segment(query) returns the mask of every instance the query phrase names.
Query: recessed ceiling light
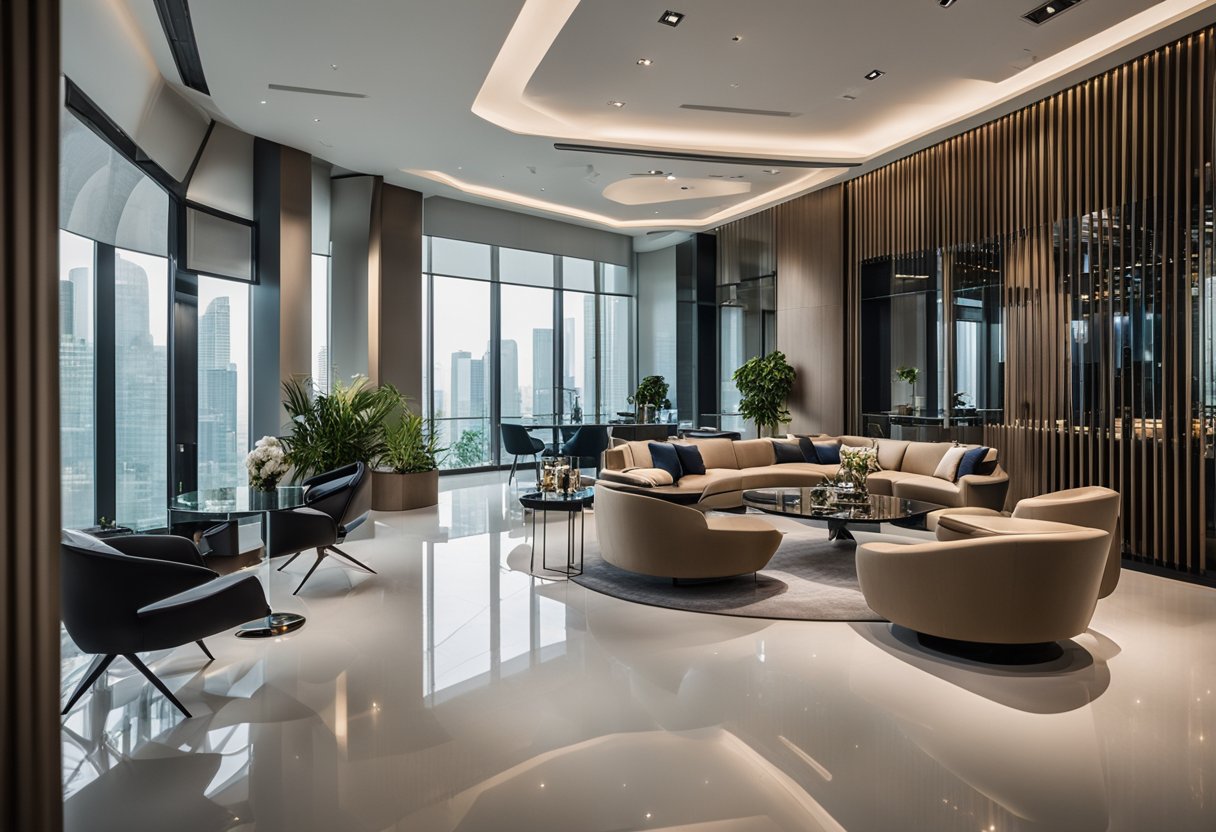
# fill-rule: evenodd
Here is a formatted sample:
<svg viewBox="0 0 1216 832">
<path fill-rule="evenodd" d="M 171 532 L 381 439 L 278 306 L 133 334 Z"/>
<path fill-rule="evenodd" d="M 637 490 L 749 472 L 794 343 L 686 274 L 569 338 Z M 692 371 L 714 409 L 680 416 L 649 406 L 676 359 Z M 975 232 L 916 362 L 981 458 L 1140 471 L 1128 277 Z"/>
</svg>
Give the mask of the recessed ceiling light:
<svg viewBox="0 0 1216 832">
<path fill-rule="evenodd" d="M 660 213 L 660 211 L 656 210 L 655 209 L 654 214 L 656 214 L 656 215 Z"/>
<path fill-rule="evenodd" d="M 957 0 L 938 0 L 939 6 L 944 8 L 948 8 L 954 4 Z"/>
<path fill-rule="evenodd" d="M 864 76 L 866 80 L 875 80 L 881 77 L 886 74 L 885 71 L 877 69 L 873 69 Z"/>
<path fill-rule="evenodd" d="M 663 175 L 663 171 L 655 169 L 651 169 L 646 172 L 650 175 L 654 176 L 658 176 Z"/>
<path fill-rule="evenodd" d="M 737 43 L 741 41 L 742 40 L 742 36 L 738 34 L 736 34 L 731 37 L 731 41 Z"/>
<path fill-rule="evenodd" d="M 668 174 L 665 178 L 669 181 L 674 181 L 677 177 L 673 174 Z"/>
<path fill-rule="evenodd" d="M 772 175 L 776 175 L 781 173 L 780 169 L 769 168 L 767 169 L 763 169 L 764 173 Z"/>
<path fill-rule="evenodd" d="M 684 13 L 669 10 L 665 10 L 657 22 L 673 27 L 678 26 L 685 17 Z"/>
<path fill-rule="evenodd" d="M 848 101 L 853 101 L 857 99 L 856 95 L 846 93 L 841 95 L 841 99 Z"/>
<path fill-rule="evenodd" d="M 728 85 L 732 88 L 738 88 L 741 86 L 740 82 L 735 81 L 737 82 L 732 82 Z"/>
<path fill-rule="evenodd" d="M 652 58 L 647 58 L 643 57 L 645 58 L 640 58 L 636 61 L 637 65 L 645 67 L 650 67 L 653 63 Z"/>
<path fill-rule="evenodd" d="M 314 123 L 318 123 L 320 122 L 320 118 L 315 118 L 313 119 Z"/>
<path fill-rule="evenodd" d="M 1025 14 L 1023 18 L 1034 24 L 1039 25 L 1057 16 L 1064 11 L 1078 4 L 1082 0 L 1049 0 L 1049 1 Z"/>
<path fill-rule="evenodd" d="M 338 65 L 336 64 L 331 64 L 330 66 L 331 70 L 336 70 L 338 69 Z"/>
<path fill-rule="evenodd" d="M 542 191 L 542 192 L 546 190 L 543 186 L 542 188 L 541 186 L 540 191 Z"/>
<path fill-rule="evenodd" d="M 617 100 L 611 100 L 607 102 L 608 105 L 619 109 L 625 107 L 625 102 Z"/>
<path fill-rule="evenodd" d="M 267 104 L 267 101 L 265 100 L 260 100 L 259 104 L 263 105 Z"/>
</svg>

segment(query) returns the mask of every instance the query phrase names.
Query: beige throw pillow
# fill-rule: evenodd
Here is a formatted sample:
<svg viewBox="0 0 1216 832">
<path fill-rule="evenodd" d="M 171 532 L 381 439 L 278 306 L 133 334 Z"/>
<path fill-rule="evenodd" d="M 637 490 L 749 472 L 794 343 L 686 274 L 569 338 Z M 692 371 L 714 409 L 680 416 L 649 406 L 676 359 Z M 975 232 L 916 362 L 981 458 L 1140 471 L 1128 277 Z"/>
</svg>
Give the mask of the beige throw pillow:
<svg viewBox="0 0 1216 832">
<path fill-rule="evenodd" d="M 953 447 L 948 449 L 935 469 L 933 476 L 953 483 L 957 478 L 957 471 L 963 457 L 969 449 L 965 447 Z"/>
</svg>

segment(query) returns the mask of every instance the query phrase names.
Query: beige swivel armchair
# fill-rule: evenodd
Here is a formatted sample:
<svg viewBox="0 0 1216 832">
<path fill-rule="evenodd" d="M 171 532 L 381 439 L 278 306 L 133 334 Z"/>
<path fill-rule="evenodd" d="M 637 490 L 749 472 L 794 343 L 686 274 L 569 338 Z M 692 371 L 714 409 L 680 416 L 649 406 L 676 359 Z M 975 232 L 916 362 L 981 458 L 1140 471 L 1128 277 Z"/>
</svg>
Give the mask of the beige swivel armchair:
<svg viewBox="0 0 1216 832">
<path fill-rule="evenodd" d="M 1122 537 L 1120 519 L 1121 500 L 1118 492 L 1100 486 L 1090 486 L 1059 491 L 1024 499 L 1017 503 L 1011 515 L 1012 523 L 994 524 L 986 519 L 993 515 L 969 511 L 955 510 L 938 518 L 936 534 L 939 540 L 953 540 L 1001 534 L 1034 534 L 1039 522 L 1064 523 L 1108 531 L 1111 537 L 1099 598 L 1108 597 L 1118 585 L 1121 569 L 1121 547 Z"/>
<path fill-rule="evenodd" d="M 858 546 L 856 560 L 859 582 L 866 601 L 877 614 L 920 633 L 963 641 L 999 644 L 1033 644 L 1068 639 L 1085 631 L 1093 615 L 1109 553 L 1109 532 L 1075 526 L 1069 531 L 1046 534 L 1001 535 L 917 544 L 867 543 Z"/>
<path fill-rule="evenodd" d="M 596 487 L 594 506 L 596 529 L 603 559 L 614 566 L 636 573 L 680 579 L 723 578 L 757 571 L 766 565 L 781 543 L 782 534 L 762 518 L 744 516 L 708 516 L 700 511 L 664 500 L 601 485 Z"/>
</svg>

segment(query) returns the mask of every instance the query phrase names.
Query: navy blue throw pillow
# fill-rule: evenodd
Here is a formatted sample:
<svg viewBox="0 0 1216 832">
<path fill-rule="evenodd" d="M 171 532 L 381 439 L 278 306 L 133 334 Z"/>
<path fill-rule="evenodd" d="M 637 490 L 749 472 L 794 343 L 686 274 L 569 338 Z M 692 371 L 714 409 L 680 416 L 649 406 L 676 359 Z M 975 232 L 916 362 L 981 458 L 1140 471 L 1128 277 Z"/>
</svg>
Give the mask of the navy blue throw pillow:
<svg viewBox="0 0 1216 832">
<path fill-rule="evenodd" d="M 776 464 L 799 463 L 806 461 L 802 450 L 799 445 L 791 444 L 793 443 L 770 440 L 774 448 Z"/>
<path fill-rule="evenodd" d="M 706 468 L 700 450 L 695 445 L 689 444 L 688 445 L 671 443 L 671 447 L 674 447 L 683 475 L 702 475 L 706 473 Z"/>
<path fill-rule="evenodd" d="M 674 482 L 678 482 L 683 474 L 681 463 L 675 445 L 668 443 L 650 442 L 649 447 L 654 467 L 665 471 L 671 475 Z"/>
<path fill-rule="evenodd" d="M 956 475 L 956 481 L 964 476 L 977 473 L 977 469 L 983 461 L 991 449 L 987 447 L 979 447 L 968 451 L 964 454 L 959 464 Z"/>
<path fill-rule="evenodd" d="M 825 465 L 836 465 L 840 464 L 840 454 L 841 442 L 813 442 L 816 454 L 818 463 Z"/>
<path fill-rule="evenodd" d="M 799 446 L 803 456 L 803 461 L 810 463 L 819 463 L 818 456 L 813 442 L 809 437 L 803 436 L 797 437 Z"/>
</svg>

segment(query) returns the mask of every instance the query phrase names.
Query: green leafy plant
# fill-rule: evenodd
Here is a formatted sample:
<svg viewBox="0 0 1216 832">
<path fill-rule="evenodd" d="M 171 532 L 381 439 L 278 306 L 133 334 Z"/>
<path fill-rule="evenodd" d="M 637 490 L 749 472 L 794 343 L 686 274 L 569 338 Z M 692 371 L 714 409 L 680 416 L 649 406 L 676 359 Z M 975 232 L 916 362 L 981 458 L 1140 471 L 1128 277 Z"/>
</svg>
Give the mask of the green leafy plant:
<svg viewBox="0 0 1216 832">
<path fill-rule="evenodd" d="M 789 422 L 791 417 L 785 406 L 796 378 L 796 372 L 781 351 L 774 351 L 765 356 L 751 359 L 734 371 L 732 378 L 741 396 L 739 411 L 745 418 L 755 422 L 760 433 L 766 428 L 775 436 L 780 424 Z"/>
<path fill-rule="evenodd" d="M 318 391 L 310 379 L 293 378 L 283 382 L 284 406 L 290 418 L 291 434 L 282 440 L 287 449 L 295 481 L 355 462 L 371 465 L 384 454 L 383 423 L 398 405 L 399 395 L 394 389 L 372 387 L 366 377 L 356 376 L 349 385 L 336 379 L 329 393 Z"/>
<path fill-rule="evenodd" d="M 439 446 L 439 439 L 433 420 L 428 420 L 410 409 L 408 399 L 390 384 L 382 388 L 386 395 L 395 398 L 394 407 L 381 424 L 383 448 L 377 463 L 382 468 L 401 474 L 430 472 L 439 468 L 439 456 L 448 449 Z"/>
<path fill-rule="evenodd" d="M 912 402 L 915 402 L 915 397 L 916 385 L 919 379 L 921 371 L 915 367 L 902 365 L 895 370 L 894 375 L 896 379 L 910 385 Z"/>
<path fill-rule="evenodd" d="M 669 386 L 662 375 L 651 375 L 642 379 L 633 395 L 628 397 L 628 402 L 639 407 L 650 405 L 658 409 L 669 409 L 672 405 L 668 398 Z"/>
<path fill-rule="evenodd" d="M 485 464 L 487 455 L 487 437 L 485 431 L 481 428 L 474 428 L 463 431 L 460 437 L 450 448 L 450 456 L 454 460 L 456 468 L 464 468 L 473 467 Z"/>
</svg>

